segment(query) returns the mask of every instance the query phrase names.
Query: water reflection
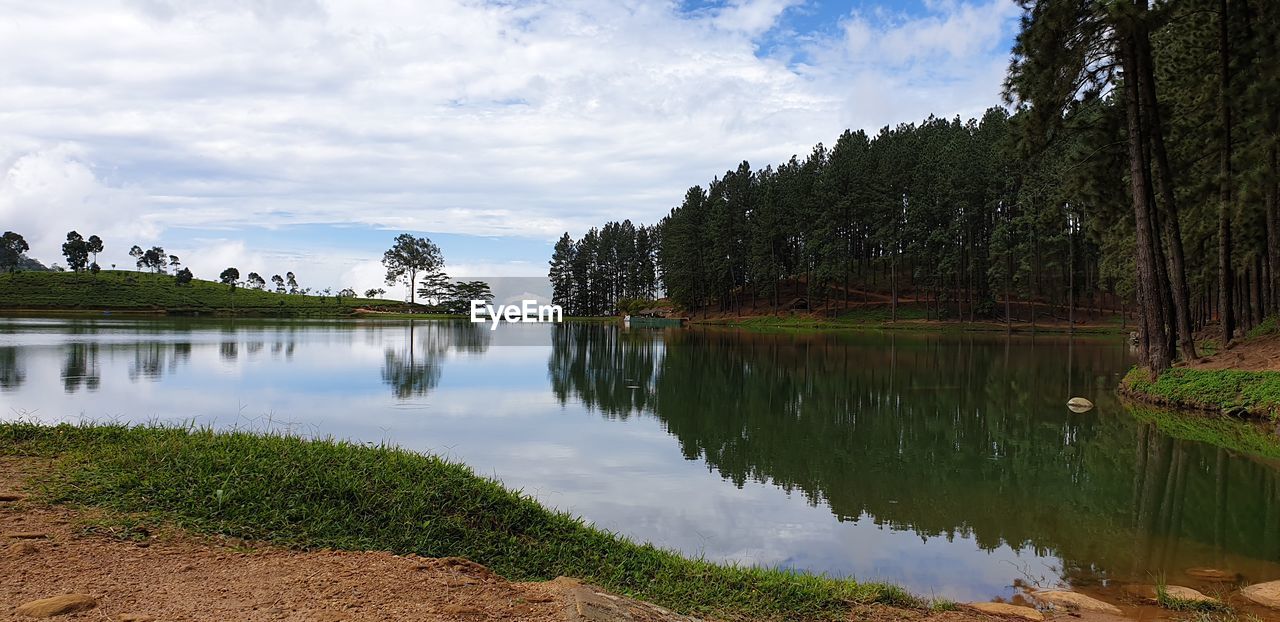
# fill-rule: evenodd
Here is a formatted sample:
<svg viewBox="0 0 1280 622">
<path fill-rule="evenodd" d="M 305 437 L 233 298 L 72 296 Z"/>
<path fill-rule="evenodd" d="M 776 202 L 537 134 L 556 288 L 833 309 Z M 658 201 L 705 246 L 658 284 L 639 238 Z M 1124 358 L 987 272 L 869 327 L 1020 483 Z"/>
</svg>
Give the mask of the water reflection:
<svg viewBox="0 0 1280 622">
<path fill-rule="evenodd" d="M 385 349 L 382 381 L 392 387 L 394 395 L 401 400 L 425 396 L 438 385 L 444 361 L 448 352 L 474 353 L 481 354 L 487 351 L 491 338 L 490 332 L 478 325 L 467 322 L 430 322 L 422 323 L 411 321 L 405 326 L 406 336 L 402 346 L 389 346 Z"/>
<path fill-rule="evenodd" d="M 135 382 L 139 379 L 160 380 L 166 372 L 172 374 L 191 358 L 193 344 L 189 342 L 172 342 L 142 341 L 123 346 L 126 349 L 132 351 L 133 359 L 128 371 L 128 379 Z M 221 350 L 225 359 L 225 349 Z"/>
<path fill-rule="evenodd" d="M 1015 343 L 998 337 L 941 338 L 910 335 L 766 335 L 729 331 L 616 332 L 603 327 L 569 325 L 556 328 L 554 353 L 547 362 L 553 390 L 562 403 L 578 400 L 609 418 L 654 415 L 679 443 L 685 459 L 701 461 L 740 488 L 748 481 L 773 485 L 828 509 L 839 521 L 863 521 L 926 538 L 971 539 L 984 551 L 1004 547 L 1062 559 L 1061 576 L 1075 584 L 1090 584 L 1106 578 L 1148 579 L 1152 576 L 1177 576 L 1188 566 L 1280 559 L 1276 466 L 1204 444 L 1171 437 L 1123 412 L 1110 393 L 1116 371 L 1126 368 L 1125 352 L 1114 346 L 1067 345 L 1051 338 Z M 1100 403 L 1100 412 L 1078 416 L 1062 406 L 1073 390 Z"/>
<path fill-rule="evenodd" d="M 296 430 L 370 442 L 384 441 L 461 460 L 547 503 L 634 538 L 717 560 L 774 565 L 898 582 L 918 592 L 967 600 L 1011 595 L 1017 581 L 1093 583 L 1106 578 L 1149 580 L 1162 572 L 1172 583 L 1187 566 L 1223 566 L 1256 581 L 1280 578 L 1280 484 L 1277 463 L 1170 434 L 1167 422 L 1146 412 L 1130 413 L 1111 395 L 1115 382 L 1131 363 L 1123 343 L 1111 341 L 863 333 L 766 335 L 722 330 L 624 331 L 596 324 L 502 326 L 497 332 L 465 322 L 387 321 L 0 320 L 0 416 L 36 416 L 48 421 L 91 419 L 188 421 L 219 426 L 287 425 Z M 1094 412 L 1073 415 L 1063 405 L 1074 394 L 1098 403 Z"/>
<path fill-rule="evenodd" d="M 68 345 L 61 375 L 64 383 L 64 390 L 68 393 L 75 393 L 82 385 L 89 391 L 95 391 L 99 388 L 101 377 L 98 361 L 98 355 L 99 345 L 95 343 L 87 343 L 75 342 Z"/>
<path fill-rule="evenodd" d="M 25 370 L 19 360 L 20 349 L 12 346 L 0 346 L 0 391 L 15 391 L 22 385 L 26 378 Z"/>
</svg>

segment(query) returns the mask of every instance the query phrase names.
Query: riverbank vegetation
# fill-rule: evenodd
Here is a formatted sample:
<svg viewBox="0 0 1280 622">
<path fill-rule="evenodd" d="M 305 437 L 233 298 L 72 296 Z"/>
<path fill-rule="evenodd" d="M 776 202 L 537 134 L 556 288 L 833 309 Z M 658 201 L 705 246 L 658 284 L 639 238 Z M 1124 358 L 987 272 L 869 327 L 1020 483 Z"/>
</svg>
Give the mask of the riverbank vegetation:
<svg viewBox="0 0 1280 622">
<path fill-rule="evenodd" d="M 845 619 L 853 604 L 875 602 L 914 606 L 922 604 L 894 586 L 815 576 L 785 570 L 721 565 L 687 558 L 592 527 L 569 515 L 547 510 L 535 501 L 475 475 L 465 466 L 391 447 L 308 440 L 288 436 L 152 427 L 41 425 L 0 422 L 0 454 L 37 455 L 59 459 L 58 476 L 44 484 L 48 501 L 109 509 L 131 520 L 164 520 L 194 531 L 310 549 L 382 550 L 434 557 L 460 556 L 481 563 L 510 580 L 544 580 L 571 575 L 624 595 L 641 598 L 682 612 L 727 619 Z"/>
<path fill-rule="evenodd" d="M 1280 372 L 1274 371 L 1217 370 L 1186 368 L 1173 368 L 1156 375 L 1147 369 L 1135 367 L 1122 381 L 1121 392 L 1144 400 L 1171 407 L 1209 411 L 1241 416 L 1253 416 L 1274 419 L 1280 416 Z"/>
</svg>

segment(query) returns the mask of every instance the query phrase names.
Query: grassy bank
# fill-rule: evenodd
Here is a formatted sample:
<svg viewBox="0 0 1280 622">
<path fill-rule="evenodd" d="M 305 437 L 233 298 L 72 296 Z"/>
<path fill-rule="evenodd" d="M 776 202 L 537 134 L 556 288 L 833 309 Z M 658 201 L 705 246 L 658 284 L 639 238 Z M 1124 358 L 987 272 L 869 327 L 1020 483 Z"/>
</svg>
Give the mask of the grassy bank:
<svg viewBox="0 0 1280 622">
<path fill-rule="evenodd" d="M 1176 408 L 1197 410 L 1241 416 L 1275 419 L 1280 416 L 1280 372 L 1268 371 L 1217 370 L 1184 368 L 1172 368 L 1153 378 L 1147 370 L 1135 367 L 1122 380 L 1119 390 L 1124 395 L 1149 403 Z"/>
<path fill-rule="evenodd" d="M 897 604 L 917 604 L 909 595 L 892 586 L 826 578 L 781 570 L 728 566 L 687 558 L 596 529 L 568 515 L 547 510 L 533 500 L 474 474 L 465 466 L 391 447 L 377 447 L 332 441 L 309 441 L 293 437 L 151 427 L 42 425 L 3 422 L 0 426 L 0 454 L 58 457 L 56 475 L 42 485 L 49 501 L 96 507 L 147 520 L 168 522 L 199 533 L 220 534 L 292 547 L 390 551 L 434 557 L 461 556 L 482 563 L 511 580 L 544 580 L 563 575 L 580 578 L 615 592 L 651 601 L 681 612 L 730 619 L 843 619 L 853 603 L 880 601 Z"/>
<path fill-rule="evenodd" d="M 62 272 L 22 272 L 0 275 L 0 311 L 123 312 L 139 312 L 185 314 L 217 314 L 297 316 L 337 316 L 354 314 L 357 308 L 380 308 L 390 310 L 403 310 L 406 305 L 388 300 L 295 295 L 241 288 L 231 289 L 228 285 L 196 279 L 185 285 L 178 285 L 173 275 L 107 270 L 97 274 Z"/>
</svg>

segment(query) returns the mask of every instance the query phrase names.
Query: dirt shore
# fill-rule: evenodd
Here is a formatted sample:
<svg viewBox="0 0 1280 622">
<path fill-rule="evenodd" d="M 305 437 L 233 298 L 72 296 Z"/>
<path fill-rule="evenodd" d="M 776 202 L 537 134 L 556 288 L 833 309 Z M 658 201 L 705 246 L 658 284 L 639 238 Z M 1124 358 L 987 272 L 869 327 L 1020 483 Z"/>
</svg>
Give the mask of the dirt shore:
<svg viewBox="0 0 1280 622">
<path fill-rule="evenodd" d="M 167 621 L 266 621 L 291 620 L 312 622 L 365 621 L 478 621 L 482 620 L 567 621 L 689 622 L 693 620 L 653 605 L 615 596 L 568 578 L 528 583 L 509 582 L 480 565 L 461 558 L 435 559 L 381 552 L 297 551 L 237 540 L 195 536 L 175 529 L 121 531 L 118 521 L 101 521 L 95 512 L 48 505 L 22 498 L 27 478 L 49 465 L 32 459 L 0 458 L 0 620 L 32 620 L 18 611 L 23 604 L 61 595 L 82 594 L 85 609 L 56 616 L 56 620 Z M 874 621 L 971 622 L 996 619 L 971 610 L 931 612 L 870 605 L 852 610 L 849 618 Z"/>
</svg>

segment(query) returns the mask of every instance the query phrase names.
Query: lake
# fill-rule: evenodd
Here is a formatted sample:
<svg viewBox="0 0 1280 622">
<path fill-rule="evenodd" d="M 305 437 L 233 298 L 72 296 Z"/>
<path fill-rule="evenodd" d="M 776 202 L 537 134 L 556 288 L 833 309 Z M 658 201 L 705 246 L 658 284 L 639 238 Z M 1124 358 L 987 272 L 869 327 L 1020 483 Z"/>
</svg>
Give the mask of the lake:
<svg viewBox="0 0 1280 622">
<path fill-rule="evenodd" d="M 1112 391 L 1135 357 L 1120 338 L 890 332 L 766 333 L 724 329 L 629 330 L 600 324 L 474 326 L 466 322 L 0 318 L 0 416 L 9 420 L 183 422 L 390 443 L 463 461 L 477 472 L 630 538 L 713 559 L 896 582 L 919 594 L 969 601 L 1014 596 L 1019 586 L 1067 584 L 1095 589 L 1165 577 L 1172 583 L 1202 586 L 1182 573 L 1196 566 L 1228 568 L 1252 582 L 1280 578 L 1280 464 L 1205 444 L 1172 438 L 1131 414 Z M 1064 403 L 1073 395 L 1090 398 L 1098 408 L 1082 415 L 1069 412 Z"/>
</svg>

